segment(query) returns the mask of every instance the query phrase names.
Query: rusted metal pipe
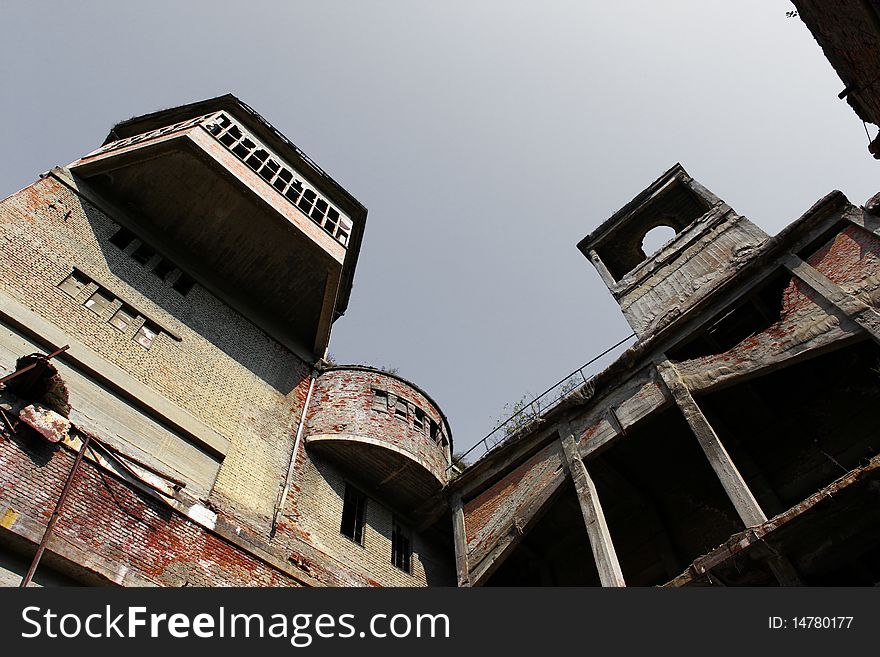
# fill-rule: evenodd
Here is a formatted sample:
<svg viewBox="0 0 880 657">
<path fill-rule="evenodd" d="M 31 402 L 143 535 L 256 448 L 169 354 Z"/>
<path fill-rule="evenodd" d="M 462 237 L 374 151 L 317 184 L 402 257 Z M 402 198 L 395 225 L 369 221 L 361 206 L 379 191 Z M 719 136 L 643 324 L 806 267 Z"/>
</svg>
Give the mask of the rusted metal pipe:
<svg viewBox="0 0 880 657">
<path fill-rule="evenodd" d="M 91 438 L 88 434 L 85 434 L 79 451 L 65 483 L 64 487 L 57 501 L 33 560 L 27 573 L 21 582 L 20 587 L 23 588 L 29 585 L 33 577 L 50 538 L 51 538 L 55 525 L 69 493 L 74 479 L 77 473 L 86 450 L 89 446 Z"/>
<path fill-rule="evenodd" d="M 49 354 L 40 357 L 40 360 L 33 363 L 11 373 L 0 379 L 0 384 L 4 383 L 18 376 L 27 372 L 41 364 L 42 364 L 69 349 L 69 345 L 66 345 Z"/>
</svg>

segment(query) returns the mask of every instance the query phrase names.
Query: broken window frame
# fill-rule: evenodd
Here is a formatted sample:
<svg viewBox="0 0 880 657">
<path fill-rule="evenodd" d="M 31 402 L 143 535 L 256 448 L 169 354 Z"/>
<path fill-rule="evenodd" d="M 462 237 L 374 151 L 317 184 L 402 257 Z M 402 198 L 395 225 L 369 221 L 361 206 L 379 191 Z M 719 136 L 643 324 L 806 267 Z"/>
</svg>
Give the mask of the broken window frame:
<svg viewBox="0 0 880 657">
<path fill-rule="evenodd" d="M 57 286 L 60 290 L 75 300 L 91 282 L 89 278 L 75 268 L 71 273 L 60 282 Z"/>
<path fill-rule="evenodd" d="M 110 292 L 99 286 L 83 303 L 82 305 L 98 316 L 102 316 L 114 303 L 116 299 Z"/>
<path fill-rule="evenodd" d="M 126 332 L 136 323 L 138 315 L 136 311 L 125 303 L 123 303 L 113 314 L 108 321 L 109 324 L 121 332 Z"/>
<path fill-rule="evenodd" d="M 302 176 L 282 158 L 265 146 L 260 140 L 234 121 L 230 115 L 222 111 L 205 118 L 200 125 L 228 150 L 243 162 L 315 223 L 322 228 L 343 246 L 347 247 L 353 225 L 351 220 L 313 187 L 304 181 Z"/>
<path fill-rule="evenodd" d="M 139 327 L 132 340 L 144 348 L 149 350 L 155 342 L 161 332 L 161 328 L 149 320 L 145 320 Z"/>
<path fill-rule="evenodd" d="M 357 545 L 363 546 L 365 536 L 367 496 L 357 488 L 346 482 L 343 497 L 343 504 L 340 525 L 340 533 Z"/>
</svg>

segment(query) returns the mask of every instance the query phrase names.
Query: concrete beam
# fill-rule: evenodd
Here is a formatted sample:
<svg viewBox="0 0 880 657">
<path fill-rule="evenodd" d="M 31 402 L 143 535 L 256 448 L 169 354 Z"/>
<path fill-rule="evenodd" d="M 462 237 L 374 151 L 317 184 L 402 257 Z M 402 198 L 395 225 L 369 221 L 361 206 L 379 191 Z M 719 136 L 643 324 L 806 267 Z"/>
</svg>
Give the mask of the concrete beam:
<svg viewBox="0 0 880 657">
<path fill-rule="evenodd" d="M 565 423 L 560 426 L 562 433 L 561 443 L 565 458 L 564 463 L 568 475 L 574 483 L 601 583 L 603 587 L 624 587 L 625 582 L 594 482 L 579 455 L 577 443 L 570 427 Z"/>
<path fill-rule="evenodd" d="M 710 464 L 741 519 L 747 528 L 766 522 L 767 518 L 712 427 L 698 406 L 674 365 L 668 360 L 657 364 L 658 375 L 695 435 Z"/>
<path fill-rule="evenodd" d="M 459 587 L 466 587 L 470 585 L 469 580 L 469 574 L 467 554 L 467 545 L 465 519 L 462 500 L 460 496 L 456 496 L 451 501 L 455 555 L 457 578 L 457 583 Z"/>
</svg>

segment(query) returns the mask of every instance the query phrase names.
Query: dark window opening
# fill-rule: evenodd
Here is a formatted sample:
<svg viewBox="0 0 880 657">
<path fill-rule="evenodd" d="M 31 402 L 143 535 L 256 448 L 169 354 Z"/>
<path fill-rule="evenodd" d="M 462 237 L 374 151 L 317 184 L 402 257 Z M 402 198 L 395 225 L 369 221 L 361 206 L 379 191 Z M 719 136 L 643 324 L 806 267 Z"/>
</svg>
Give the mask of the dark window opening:
<svg viewBox="0 0 880 657">
<path fill-rule="evenodd" d="M 90 281 L 83 275 L 79 272 L 75 270 L 58 285 L 59 289 L 75 299 Z"/>
<path fill-rule="evenodd" d="M 415 430 L 420 432 L 424 432 L 425 426 L 425 417 L 424 412 L 417 408 L 414 413 L 413 423 Z"/>
<path fill-rule="evenodd" d="M 134 236 L 131 232 L 124 228 L 119 228 L 110 239 L 110 243 L 122 250 L 123 250 L 134 240 Z"/>
<path fill-rule="evenodd" d="M 340 532 L 345 536 L 356 543 L 363 545 L 363 537 L 365 521 L 366 496 L 361 492 L 346 483 L 344 498 L 342 517 L 340 528 Z"/>
<path fill-rule="evenodd" d="M 194 285 L 194 280 L 182 272 L 173 285 L 172 288 L 183 296 L 187 295 Z"/>
<path fill-rule="evenodd" d="M 153 269 L 153 273 L 158 277 L 164 281 L 175 269 L 175 265 L 162 257 Z"/>
<path fill-rule="evenodd" d="M 133 259 L 141 264 L 146 264 L 155 254 L 155 249 L 144 243 L 141 244 L 132 254 Z"/>
<path fill-rule="evenodd" d="M 392 564 L 397 568 L 411 575 L 412 558 L 412 544 L 410 532 L 394 519 L 392 525 Z"/>
<path fill-rule="evenodd" d="M 408 406 L 406 401 L 402 399 L 398 398 L 395 405 L 395 416 L 402 419 L 406 419 L 408 416 Z"/>
</svg>

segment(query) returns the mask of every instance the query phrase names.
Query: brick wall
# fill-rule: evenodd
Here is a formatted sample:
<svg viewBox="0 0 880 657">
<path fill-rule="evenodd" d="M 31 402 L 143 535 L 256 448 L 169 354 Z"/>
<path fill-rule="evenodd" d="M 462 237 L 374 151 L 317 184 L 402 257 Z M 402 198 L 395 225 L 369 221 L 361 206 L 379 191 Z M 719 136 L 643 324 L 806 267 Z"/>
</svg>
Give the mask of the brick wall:
<svg viewBox="0 0 880 657">
<path fill-rule="evenodd" d="M 267 533 L 279 482 L 283 480 L 292 444 L 292 427 L 298 419 L 308 383 L 308 365 L 196 284 L 185 297 L 108 241 L 118 227 L 109 217 L 53 178 L 45 178 L 0 203 L 0 291 L 35 311 L 115 365 L 232 441 L 215 483 L 212 502 L 248 525 Z M 179 335 L 181 342 L 161 333 L 148 351 L 133 340 L 137 325 L 122 333 L 108 323 L 112 308 L 98 316 L 82 305 L 95 287 L 85 288 L 75 300 L 55 286 L 77 267 L 151 319 Z"/>
<path fill-rule="evenodd" d="M 49 552 L 79 552 L 87 554 L 92 561 L 104 560 L 113 564 L 114 572 L 130 581 L 135 574 L 139 584 L 148 583 L 170 586 L 297 586 L 296 580 L 236 547 L 152 498 L 132 488 L 109 474 L 102 474 L 93 463 L 83 460 L 49 546 Z M 11 533 L 24 533 L 23 525 L 35 525 L 41 534 L 73 463 L 74 454 L 61 445 L 50 445 L 25 428 L 16 435 L 0 434 L 0 514 L 3 518 L 0 539 L 9 538 Z M 76 577 L 79 569 L 74 562 L 71 574 Z"/>
<path fill-rule="evenodd" d="M 290 511 L 296 515 L 296 527 L 305 540 L 324 552 L 362 572 L 374 584 L 396 586 L 455 585 L 452 547 L 444 547 L 417 532 L 412 532 L 413 553 L 411 574 L 403 572 L 391 564 L 391 529 L 393 510 L 372 498 L 367 500 L 363 545 L 356 544 L 341 533 L 340 529 L 346 480 L 340 470 L 308 453 L 298 460 L 298 487 Z"/>
</svg>

